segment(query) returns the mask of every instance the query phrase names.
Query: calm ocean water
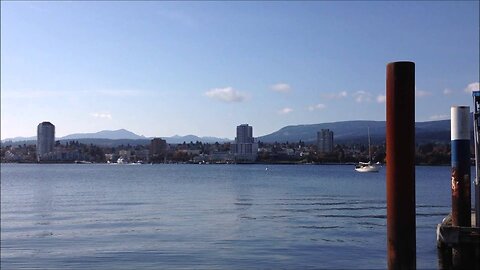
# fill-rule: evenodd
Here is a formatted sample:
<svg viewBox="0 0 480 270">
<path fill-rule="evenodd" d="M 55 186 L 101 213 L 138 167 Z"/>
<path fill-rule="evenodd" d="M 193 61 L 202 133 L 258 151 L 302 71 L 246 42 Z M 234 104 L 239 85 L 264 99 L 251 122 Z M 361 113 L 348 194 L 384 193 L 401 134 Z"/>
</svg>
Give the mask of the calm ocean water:
<svg viewBox="0 0 480 270">
<path fill-rule="evenodd" d="M 74 165 L 1 164 L 1 269 L 274 269 L 386 269 L 386 213 L 385 168 L 378 174 L 356 174 L 351 166 L 280 165 Z M 417 231 L 417 268 L 437 268 L 435 227 L 450 210 L 450 167 L 416 167 Z"/>
</svg>

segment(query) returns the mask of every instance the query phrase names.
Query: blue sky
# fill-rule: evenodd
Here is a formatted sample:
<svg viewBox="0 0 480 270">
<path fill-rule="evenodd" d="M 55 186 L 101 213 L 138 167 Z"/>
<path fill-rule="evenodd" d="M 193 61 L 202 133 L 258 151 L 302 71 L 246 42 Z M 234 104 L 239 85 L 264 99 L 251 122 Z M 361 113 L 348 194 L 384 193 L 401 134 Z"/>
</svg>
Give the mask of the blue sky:
<svg viewBox="0 0 480 270">
<path fill-rule="evenodd" d="M 349 120 L 385 120 L 385 82 L 386 64 L 393 61 L 407 60 L 416 62 L 416 121 L 448 119 L 451 105 L 471 105 L 471 90 L 479 87 L 479 2 L 452 2 L 434 1 L 382 2 L 378 1 L 354 2 L 122 2 L 105 1 L 97 2 L 10 2 L 1 1 L 1 139 L 35 135 L 37 123 L 50 120 L 56 127 L 56 136 L 124 128 L 145 136 L 199 135 L 234 138 L 236 125 L 247 123 L 254 127 L 254 136 L 266 135 L 288 125 L 320 123 Z"/>
</svg>

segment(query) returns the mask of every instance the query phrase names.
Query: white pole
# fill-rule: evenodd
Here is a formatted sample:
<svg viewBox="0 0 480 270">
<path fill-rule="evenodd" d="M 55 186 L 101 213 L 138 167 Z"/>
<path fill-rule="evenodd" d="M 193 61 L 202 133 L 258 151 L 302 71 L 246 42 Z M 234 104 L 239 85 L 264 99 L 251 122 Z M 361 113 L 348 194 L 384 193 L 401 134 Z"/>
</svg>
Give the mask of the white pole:
<svg viewBox="0 0 480 270">
<path fill-rule="evenodd" d="M 479 136 L 479 125 L 480 117 L 479 113 L 480 91 L 475 91 L 472 93 L 474 104 L 474 113 L 473 117 L 474 125 L 474 130 L 475 152 L 475 156 L 476 172 L 474 184 L 475 186 L 475 221 L 476 219 L 475 226 L 480 228 L 480 188 L 479 190 L 480 182 L 479 178 L 480 168 L 480 164 L 479 159 L 480 155 Z"/>
</svg>

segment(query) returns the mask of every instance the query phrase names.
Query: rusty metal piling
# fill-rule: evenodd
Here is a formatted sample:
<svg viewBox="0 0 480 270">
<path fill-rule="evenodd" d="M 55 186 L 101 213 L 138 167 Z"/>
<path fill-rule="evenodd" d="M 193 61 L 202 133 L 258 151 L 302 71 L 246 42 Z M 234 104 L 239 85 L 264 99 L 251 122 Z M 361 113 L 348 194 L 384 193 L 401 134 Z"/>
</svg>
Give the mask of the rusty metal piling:
<svg viewBox="0 0 480 270">
<path fill-rule="evenodd" d="M 395 62 L 387 64 L 386 93 L 386 116 L 387 128 L 386 132 L 387 166 L 386 174 L 387 178 L 387 242 L 388 270 L 401 269 L 416 269 L 416 236 L 415 203 L 415 98 L 415 64 L 411 62 Z"/>
</svg>

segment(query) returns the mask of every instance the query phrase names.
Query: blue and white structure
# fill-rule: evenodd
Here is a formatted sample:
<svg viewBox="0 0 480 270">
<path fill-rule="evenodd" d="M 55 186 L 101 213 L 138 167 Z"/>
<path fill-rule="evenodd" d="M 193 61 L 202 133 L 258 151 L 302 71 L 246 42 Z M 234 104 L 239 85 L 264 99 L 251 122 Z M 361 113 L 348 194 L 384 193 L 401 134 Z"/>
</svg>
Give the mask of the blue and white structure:
<svg viewBox="0 0 480 270">
<path fill-rule="evenodd" d="M 451 109 L 451 155 L 452 175 L 451 179 L 452 199 L 452 225 L 454 226 L 471 227 L 471 206 L 470 161 L 470 110 L 469 106 L 453 106 Z"/>
</svg>

